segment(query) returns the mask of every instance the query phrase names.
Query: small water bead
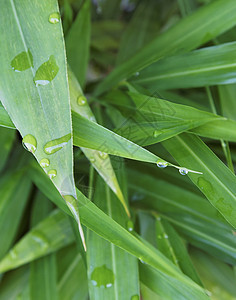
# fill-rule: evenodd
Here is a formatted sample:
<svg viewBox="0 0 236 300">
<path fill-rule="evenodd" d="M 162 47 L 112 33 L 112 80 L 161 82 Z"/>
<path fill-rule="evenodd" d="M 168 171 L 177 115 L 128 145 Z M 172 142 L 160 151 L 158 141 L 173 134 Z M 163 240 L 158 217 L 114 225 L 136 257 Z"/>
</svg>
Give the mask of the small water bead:
<svg viewBox="0 0 236 300">
<path fill-rule="evenodd" d="M 187 175 L 188 174 L 188 170 L 183 168 L 184 169 L 179 169 L 179 173 L 182 175 Z"/>
<path fill-rule="evenodd" d="M 158 167 L 161 168 L 166 168 L 168 165 L 168 163 L 164 161 L 158 161 L 157 164 Z"/>
<path fill-rule="evenodd" d="M 92 273 L 91 276 L 91 280 L 93 285 L 97 287 L 109 288 L 110 287 L 114 284 L 115 277 L 113 271 L 110 269 L 105 266 L 107 265 L 103 265 L 103 266 L 95 268 Z"/>
<path fill-rule="evenodd" d="M 32 153 L 36 153 L 35 152 L 37 148 L 37 143 L 36 139 L 33 135 L 29 134 L 25 136 L 24 137 L 22 141 L 22 145 L 23 143 L 24 148 Z"/>
<path fill-rule="evenodd" d="M 127 223 L 127 225 L 126 225 L 129 232 L 132 232 L 134 228 L 134 225 L 132 221 L 130 220 L 128 220 Z"/>
<path fill-rule="evenodd" d="M 96 13 L 100 15 L 101 13 L 102 15 L 102 7 L 101 6 L 97 6 L 96 11 Z"/>
<path fill-rule="evenodd" d="M 139 295 L 133 295 L 130 300 L 139 300 L 139 298 L 140 300 Z"/>
<path fill-rule="evenodd" d="M 165 234 L 162 236 L 166 239 L 168 239 L 168 235 L 166 234 Z"/>
<path fill-rule="evenodd" d="M 87 100 L 86 97 L 82 96 L 79 96 L 77 100 L 77 102 L 79 106 L 83 106 L 83 105 L 87 104 Z"/>
<path fill-rule="evenodd" d="M 89 159 L 91 163 L 95 163 L 96 159 L 94 157 L 90 157 Z"/>
<path fill-rule="evenodd" d="M 51 24 L 55 24 L 59 23 L 60 19 L 60 14 L 57 12 L 55 12 L 49 15 L 49 19 L 48 19 Z"/>
<path fill-rule="evenodd" d="M 35 229 L 32 233 L 32 239 L 38 244 L 39 244 L 42 249 L 45 249 L 49 247 L 49 242 L 46 236 L 43 232 L 36 230 Z"/>
<path fill-rule="evenodd" d="M 57 175 L 57 171 L 54 169 L 51 170 L 47 172 L 49 173 L 47 173 L 50 179 L 52 179 L 56 177 Z"/>
<path fill-rule="evenodd" d="M 50 163 L 49 159 L 45 158 L 43 159 L 41 159 L 40 164 L 41 167 L 44 168 L 48 167 L 50 164 Z"/>
<path fill-rule="evenodd" d="M 104 152 L 99 151 L 98 153 L 100 158 L 102 159 L 106 159 L 108 156 L 108 154 Z"/>
<path fill-rule="evenodd" d="M 28 52 L 22 52 L 15 57 L 11 62 L 11 66 L 12 68 L 15 72 L 19 72 L 24 71 L 30 68 L 31 67 L 33 67 L 33 58 L 32 54 L 29 49 Z"/>
<path fill-rule="evenodd" d="M 71 139 L 71 135 L 70 133 L 62 137 L 51 141 L 45 144 L 44 148 L 44 152 L 49 155 L 53 154 L 61 149 L 69 143 L 67 142 Z"/>
<path fill-rule="evenodd" d="M 161 133 L 159 130 L 155 130 L 153 133 L 153 135 L 154 137 L 158 137 Z"/>
<path fill-rule="evenodd" d="M 34 78 L 34 82 L 37 88 L 39 86 L 44 86 L 50 83 L 56 76 L 59 70 L 59 68 L 53 55 L 52 54 L 49 58 L 49 60 L 43 63 L 37 70 Z"/>
</svg>

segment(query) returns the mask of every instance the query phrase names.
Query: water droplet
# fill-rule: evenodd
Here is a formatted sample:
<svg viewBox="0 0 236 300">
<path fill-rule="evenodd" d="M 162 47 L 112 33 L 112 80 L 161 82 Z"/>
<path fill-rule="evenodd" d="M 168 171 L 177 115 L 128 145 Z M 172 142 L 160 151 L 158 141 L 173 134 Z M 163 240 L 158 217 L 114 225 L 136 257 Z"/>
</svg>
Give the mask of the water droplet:
<svg viewBox="0 0 236 300">
<path fill-rule="evenodd" d="M 154 138 L 155 137 L 158 137 L 161 133 L 161 131 L 157 130 L 156 129 L 153 133 Z"/>
<path fill-rule="evenodd" d="M 100 158 L 102 159 L 106 159 L 108 156 L 108 154 L 104 152 L 99 151 L 98 153 Z"/>
<path fill-rule="evenodd" d="M 127 226 L 126 224 L 128 231 L 132 232 L 134 228 L 134 225 L 132 221 L 130 220 L 127 221 Z"/>
<path fill-rule="evenodd" d="M 13 248 L 13 249 L 9 251 L 9 254 L 13 260 L 17 258 L 18 254 L 15 248 Z"/>
<path fill-rule="evenodd" d="M 48 167 L 50 164 L 50 163 L 49 159 L 45 158 L 43 158 L 42 160 L 41 158 L 40 165 L 43 169 L 44 168 Z"/>
<path fill-rule="evenodd" d="M 11 62 L 11 66 L 14 71 L 19 72 L 24 71 L 30 68 L 31 67 L 33 67 L 33 57 L 29 49 L 28 52 L 22 52 L 15 57 Z"/>
<path fill-rule="evenodd" d="M 214 192 L 214 190 L 212 184 L 207 180 L 203 177 L 199 177 L 197 183 L 198 187 L 205 193 L 210 194 L 208 193 L 213 194 Z"/>
<path fill-rule="evenodd" d="M 60 14 L 57 12 L 55 12 L 49 15 L 49 19 L 48 19 L 51 24 L 55 24 L 59 22 L 60 20 Z"/>
<path fill-rule="evenodd" d="M 164 161 L 159 160 L 158 162 L 157 160 L 157 166 L 160 168 L 166 168 L 168 165 L 168 163 Z"/>
<path fill-rule="evenodd" d="M 216 208 L 220 210 L 223 214 L 227 214 L 227 215 L 231 216 L 233 211 L 233 206 L 226 200 L 222 197 L 218 199 L 215 204 Z"/>
<path fill-rule="evenodd" d="M 161 221 L 161 217 L 159 216 L 155 218 L 157 219 L 155 220 Z"/>
<path fill-rule="evenodd" d="M 165 234 L 162 236 L 166 239 L 168 239 L 168 235 L 166 234 Z"/>
<path fill-rule="evenodd" d="M 139 71 L 138 73 L 137 71 L 135 74 L 136 77 L 140 75 Z"/>
<path fill-rule="evenodd" d="M 79 106 L 83 106 L 83 105 L 87 104 L 87 100 L 86 97 L 82 96 L 79 96 L 77 100 L 77 102 Z"/>
<path fill-rule="evenodd" d="M 163 236 L 159 234 L 158 237 L 158 239 L 162 239 L 163 237 Z"/>
<path fill-rule="evenodd" d="M 37 148 L 37 143 L 36 139 L 33 135 L 29 134 L 25 136 L 24 135 L 24 139 L 23 137 L 22 143 L 25 149 L 33 153 L 35 153 L 35 152 Z"/>
<path fill-rule="evenodd" d="M 91 163 L 95 163 L 96 159 L 94 157 L 90 157 L 89 159 Z"/>
<path fill-rule="evenodd" d="M 52 179 L 56 177 L 57 175 L 57 171 L 54 169 L 51 170 L 47 172 L 49 173 L 47 173 L 50 179 Z"/>
<path fill-rule="evenodd" d="M 107 268 L 104 264 L 103 266 L 95 268 L 91 275 L 91 280 L 93 285 L 97 287 L 102 287 L 107 288 L 111 287 L 114 283 L 115 278 L 114 274 L 112 270 Z"/>
<path fill-rule="evenodd" d="M 48 248 L 49 247 L 49 243 L 47 238 L 43 232 L 36 230 L 35 229 L 32 233 L 32 239 L 38 244 L 40 244 L 40 247 L 44 249 Z"/>
<path fill-rule="evenodd" d="M 179 168 L 179 173 L 182 175 L 187 175 L 188 174 L 188 170 L 184 168 L 180 169 Z"/>
<path fill-rule="evenodd" d="M 45 144 L 44 148 L 44 152 L 49 155 L 50 155 L 58 151 L 63 148 L 63 147 L 67 145 L 68 141 L 71 139 L 71 135 L 70 133 L 62 137 L 51 141 Z"/>
<path fill-rule="evenodd" d="M 59 70 L 59 68 L 53 55 L 51 55 L 48 61 L 44 62 L 38 69 L 36 72 L 34 79 L 34 82 L 37 87 L 41 85 L 46 85 L 50 83 L 56 76 Z"/>
<path fill-rule="evenodd" d="M 139 300 L 139 295 L 133 295 L 130 300 Z"/>
</svg>

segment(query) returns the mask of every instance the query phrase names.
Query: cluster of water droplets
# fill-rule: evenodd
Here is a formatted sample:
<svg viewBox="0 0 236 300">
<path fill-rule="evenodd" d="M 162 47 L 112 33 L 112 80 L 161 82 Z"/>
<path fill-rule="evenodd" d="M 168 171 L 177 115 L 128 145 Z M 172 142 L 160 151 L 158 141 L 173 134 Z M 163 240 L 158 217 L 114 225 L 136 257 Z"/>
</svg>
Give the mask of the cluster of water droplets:
<svg viewBox="0 0 236 300">
<path fill-rule="evenodd" d="M 71 138 L 71 134 L 68 134 L 64 136 L 46 143 L 43 148 L 45 154 L 50 155 L 55 153 L 60 150 L 65 146 L 66 146 Z M 37 149 L 37 141 L 35 137 L 31 134 L 28 134 L 23 137 L 22 143 L 25 149 L 32 153 L 35 153 Z M 50 179 L 54 179 L 57 175 L 57 170 L 55 169 L 46 170 L 50 165 L 50 160 L 47 158 L 42 158 L 39 163 L 41 167 L 42 167 L 49 177 Z"/>
<path fill-rule="evenodd" d="M 178 169 L 180 174 L 183 175 L 187 175 L 189 172 L 198 174 L 202 174 L 203 173 L 199 172 L 187 169 L 188 168 L 180 167 L 176 166 L 169 163 L 163 160 L 158 160 L 156 164 L 157 164 L 157 167 L 162 168 L 166 168 L 168 166 L 172 166 Z"/>
</svg>

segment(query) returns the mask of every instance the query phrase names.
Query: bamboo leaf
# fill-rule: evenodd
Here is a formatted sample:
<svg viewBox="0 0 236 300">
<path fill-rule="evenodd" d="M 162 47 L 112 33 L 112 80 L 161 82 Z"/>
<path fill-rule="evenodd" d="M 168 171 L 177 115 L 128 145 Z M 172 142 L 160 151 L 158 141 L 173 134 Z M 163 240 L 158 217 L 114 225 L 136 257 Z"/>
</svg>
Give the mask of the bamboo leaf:
<svg viewBox="0 0 236 300">
<path fill-rule="evenodd" d="M 84 86 L 89 57 L 90 35 L 91 30 L 90 11 L 91 11 L 90 6 L 90 1 L 86 0 L 82 5 L 81 9 L 79 10 L 78 14 L 69 31 L 66 36 L 66 41 L 65 39 L 68 61 L 80 83 L 81 86 Z"/>
<path fill-rule="evenodd" d="M 0 98 L 14 124 L 22 136 L 25 147 L 34 154 L 37 160 L 42 165 L 62 195 L 76 197 L 73 174 L 72 159 L 72 134 L 68 87 L 64 43 L 57 2 L 53 0 L 40 3 L 15 0 L 11 0 L 2 5 L 0 15 L 2 24 L 10 23 L 10 26 L 4 26 L 0 39 L 4 42 L 0 57 L 2 69 L 0 80 Z M 74 207 L 72 202 L 68 204 L 80 226 L 78 213 L 78 209 Z M 14 46 L 9 49 L 8 44 L 14 41 Z M 82 239 L 83 235 L 80 227 Z"/>
<path fill-rule="evenodd" d="M 234 42 L 211 47 L 205 48 L 188 53 L 166 58 L 155 63 L 141 71 L 139 76 L 138 76 L 131 81 L 144 86 L 147 88 L 152 89 L 158 86 L 158 90 L 167 89 L 184 88 L 209 86 L 219 84 L 227 84 L 235 82 L 235 75 L 236 66 L 234 62 L 236 57 L 235 56 L 236 43 Z"/>
<path fill-rule="evenodd" d="M 203 175 L 193 177 L 192 175 L 188 175 L 193 182 L 208 199 L 220 212 L 230 224 L 235 227 L 236 225 L 236 196 L 235 185 L 236 181 L 235 176 L 211 151 L 200 139 L 192 135 L 187 134 L 183 134 L 167 141 L 163 142 L 165 146 L 174 158 L 181 163 L 191 164 L 194 167 L 198 167 L 202 171 Z M 191 156 L 191 162 L 188 160 Z"/>
<path fill-rule="evenodd" d="M 91 299 L 123 299 L 125 298 L 130 299 L 134 296 L 139 294 L 138 273 L 138 268 L 137 259 L 121 249 L 99 237 L 95 232 L 88 231 L 87 237 L 88 251 L 87 255 L 88 267 L 89 289 Z M 127 226 L 128 218 L 124 214 L 121 207 L 115 198 L 111 195 L 109 190 L 105 188 L 101 180 L 97 180 L 94 198 L 94 203 L 111 217 L 123 226 Z M 103 249 L 102 254 L 98 249 Z"/>
<path fill-rule="evenodd" d="M 124 79 L 129 77 L 138 71 L 160 59 L 175 54 L 184 53 L 196 48 L 224 32 L 231 28 L 235 25 L 234 11 L 236 11 L 236 4 L 234 0 L 230 0 L 226 2 L 223 0 L 217 0 L 208 5 L 201 8 L 191 15 L 181 20 L 178 24 L 174 26 L 166 32 L 158 36 L 147 45 L 144 47 L 130 59 L 113 70 L 113 72 L 104 80 L 100 83 L 96 90 L 96 95 L 101 94 Z M 210 19 L 209 16 L 215 16 Z"/>
<path fill-rule="evenodd" d="M 94 167 L 105 181 L 110 187 L 120 200 L 125 209 L 127 214 L 130 215 L 129 211 L 124 198 L 123 194 L 121 190 L 109 157 L 107 153 L 86 148 L 82 147 L 81 149 Z M 96 122 L 95 116 L 93 114 L 87 102 L 87 100 L 82 91 L 80 86 L 75 77 L 70 69 L 68 69 L 69 78 L 70 96 L 71 106 L 72 110 L 90 120 Z"/>
<path fill-rule="evenodd" d="M 30 294 L 32 298 L 36 300 L 39 299 L 43 299 L 47 300 L 54 299 L 52 300 L 58 299 L 56 284 L 57 279 L 56 266 L 56 258 L 54 253 L 53 253 L 46 256 L 30 263 Z M 48 215 L 52 208 L 52 204 L 40 193 L 37 194 L 34 200 L 34 204 L 32 214 L 32 218 L 31 225 L 35 226 L 44 218 Z"/>
</svg>

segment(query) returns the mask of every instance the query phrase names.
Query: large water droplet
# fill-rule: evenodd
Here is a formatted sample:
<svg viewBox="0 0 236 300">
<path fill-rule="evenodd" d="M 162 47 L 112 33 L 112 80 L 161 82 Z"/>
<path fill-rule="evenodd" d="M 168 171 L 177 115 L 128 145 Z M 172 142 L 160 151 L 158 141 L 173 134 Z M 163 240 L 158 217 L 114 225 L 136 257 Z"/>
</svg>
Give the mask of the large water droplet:
<svg viewBox="0 0 236 300">
<path fill-rule="evenodd" d="M 157 166 L 160 168 L 166 168 L 168 165 L 168 163 L 164 161 L 159 160 L 158 162 L 157 160 Z"/>
<path fill-rule="evenodd" d="M 34 82 L 36 86 L 42 85 L 46 85 L 50 83 L 56 76 L 59 70 L 59 68 L 53 55 L 51 55 L 48 61 L 44 62 L 38 69 L 36 72 L 34 79 Z"/>
<path fill-rule="evenodd" d="M 182 175 L 187 175 L 188 174 L 188 170 L 184 168 L 180 169 L 179 168 L 179 173 Z"/>
<path fill-rule="evenodd" d="M 134 225 L 132 221 L 130 220 L 127 221 L 127 226 L 126 224 L 128 231 L 132 232 L 134 228 Z"/>
<path fill-rule="evenodd" d="M 153 133 L 154 138 L 155 137 L 158 137 L 161 133 L 161 131 L 159 130 L 155 130 Z"/>
<path fill-rule="evenodd" d="M 214 194 L 214 190 L 212 184 L 207 180 L 203 177 L 199 177 L 197 183 L 198 186 L 204 193 L 208 194 L 212 194 L 212 195 Z"/>
<path fill-rule="evenodd" d="M 40 160 L 40 166 L 43 168 L 45 168 L 49 166 L 50 164 L 50 163 L 49 159 L 45 158 L 44 158 Z"/>
<path fill-rule="evenodd" d="M 57 12 L 55 12 L 49 15 L 49 19 L 48 19 L 51 24 L 55 24 L 59 22 L 60 20 L 60 14 Z"/>
<path fill-rule="evenodd" d="M 114 283 L 115 278 L 114 274 L 112 270 L 107 268 L 104 264 L 103 266 L 95 268 L 91 275 L 91 280 L 93 285 L 97 287 L 102 287 L 107 288 L 111 287 Z"/>
<path fill-rule="evenodd" d="M 40 247 L 44 249 L 49 247 L 49 242 L 47 238 L 43 232 L 36 230 L 35 229 L 32 233 L 32 238 L 36 243 L 40 245 Z"/>
<path fill-rule="evenodd" d="M 108 156 L 108 154 L 104 152 L 99 151 L 98 153 L 100 158 L 102 159 L 106 159 Z"/>
<path fill-rule="evenodd" d="M 130 300 L 139 300 L 139 295 L 133 295 Z"/>
<path fill-rule="evenodd" d="M 33 67 L 33 57 L 29 49 L 28 52 L 22 52 L 15 57 L 11 62 L 11 66 L 14 71 L 19 72 L 24 71 L 30 68 L 31 67 Z"/>
<path fill-rule="evenodd" d="M 79 96 L 77 100 L 78 105 L 81 106 L 85 105 L 87 102 L 87 101 L 86 97 L 82 96 Z"/>
<path fill-rule="evenodd" d="M 52 179 L 56 177 L 57 175 L 57 171 L 54 169 L 51 170 L 47 172 L 49 173 L 47 173 L 50 179 Z"/>
<path fill-rule="evenodd" d="M 67 145 L 68 141 L 71 139 L 71 135 L 70 133 L 62 137 L 51 141 L 45 144 L 44 148 L 44 152 L 49 155 L 50 155 L 58 151 L 63 148 L 63 147 Z"/>
<path fill-rule="evenodd" d="M 36 139 L 33 135 L 29 134 L 25 136 L 24 135 L 24 139 L 23 137 L 22 143 L 25 149 L 33 153 L 35 153 L 35 152 L 37 148 L 37 143 Z"/>
</svg>

